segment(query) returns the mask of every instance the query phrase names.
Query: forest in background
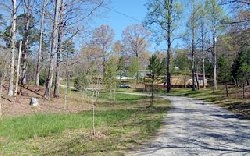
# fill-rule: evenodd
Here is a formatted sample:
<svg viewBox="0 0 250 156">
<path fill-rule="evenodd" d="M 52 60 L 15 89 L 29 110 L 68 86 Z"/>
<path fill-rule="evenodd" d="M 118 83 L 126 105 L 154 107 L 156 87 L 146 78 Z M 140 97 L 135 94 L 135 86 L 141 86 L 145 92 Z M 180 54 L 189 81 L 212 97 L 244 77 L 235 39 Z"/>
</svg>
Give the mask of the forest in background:
<svg viewBox="0 0 250 156">
<path fill-rule="evenodd" d="M 68 88 L 72 81 L 78 90 L 84 90 L 92 84 L 99 84 L 110 92 L 119 86 L 116 76 L 134 77 L 137 84 L 138 71 L 149 70 L 156 76 L 166 76 L 167 93 L 171 91 L 171 76 L 178 74 L 186 74 L 192 77 L 192 90 L 199 89 L 198 73 L 203 75 L 203 81 L 207 76 L 212 82 L 210 86 L 217 90 L 218 84 L 223 84 L 227 90 L 228 85 L 242 88 L 244 98 L 244 90 L 249 86 L 250 62 L 250 13 L 248 0 L 201 0 L 197 1 L 191 0 L 186 3 L 189 5 L 182 5 L 180 1 L 166 0 L 149 0 L 145 5 L 148 11 L 144 23 L 137 23 L 128 26 L 122 33 L 121 40 L 114 41 L 114 30 L 108 25 L 103 24 L 93 30 L 88 29 L 92 19 L 96 18 L 110 2 L 103 0 L 57 0 L 53 1 L 45 0 L 3 0 L 0 4 L 2 12 L 0 16 L 0 66 L 1 95 L 4 86 L 7 90 L 7 95 L 13 97 L 24 94 L 21 89 L 28 85 L 44 86 L 43 98 L 48 99 L 61 97 L 60 88 L 60 82 L 64 82 Z M 166 50 L 150 51 L 149 47 L 152 42 L 159 43 L 166 42 Z M 179 39 L 183 46 L 173 48 L 172 43 Z M 178 27 L 182 21 L 187 21 L 184 28 Z M 84 42 L 79 44 L 75 41 L 80 39 Z M 186 30 L 182 33 L 177 33 L 179 29 Z"/>
</svg>

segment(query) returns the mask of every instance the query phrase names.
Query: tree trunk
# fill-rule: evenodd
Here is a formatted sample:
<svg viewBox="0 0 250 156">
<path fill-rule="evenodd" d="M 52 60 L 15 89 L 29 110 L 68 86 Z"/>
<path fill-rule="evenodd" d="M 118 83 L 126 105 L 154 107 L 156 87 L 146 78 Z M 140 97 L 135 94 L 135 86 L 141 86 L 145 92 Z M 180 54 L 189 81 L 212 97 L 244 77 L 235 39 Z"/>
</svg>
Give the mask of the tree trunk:
<svg viewBox="0 0 250 156">
<path fill-rule="evenodd" d="M 29 39 L 28 41 L 29 35 L 30 27 L 31 11 L 30 0 L 28 0 L 26 8 L 27 9 L 26 16 L 26 23 L 24 36 L 23 40 L 24 46 L 23 45 L 22 61 L 21 65 L 22 67 L 21 66 L 22 71 L 21 76 L 21 84 L 22 86 L 26 84 L 26 80 L 27 64 L 27 59 L 28 49 Z"/>
<path fill-rule="evenodd" d="M 226 80 L 225 85 L 226 91 L 226 95 L 228 98 L 229 94 L 227 82 Z"/>
<path fill-rule="evenodd" d="M 22 41 L 20 41 L 19 46 L 18 58 L 16 70 L 16 80 L 15 89 L 14 96 L 17 96 L 17 92 L 19 79 L 20 73 L 19 74 L 20 70 L 20 65 L 21 57 L 22 49 L 21 51 L 22 47 Z"/>
<path fill-rule="evenodd" d="M 199 69 L 197 65 L 198 63 L 195 62 L 195 73 L 196 83 L 196 87 L 198 91 L 200 88 L 199 75 L 198 70 L 199 72 Z"/>
<path fill-rule="evenodd" d="M 195 88 L 195 55 L 194 57 L 195 49 L 195 35 L 193 23 L 193 17 L 192 19 L 192 24 L 191 22 L 192 27 L 191 25 L 192 29 L 191 27 L 192 31 L 192 49 L 191 47 L 192 51 L 191 54 L 192 52 L 192 91 L 193 91 L 197 90 Z"/>
<path fill-rule="evenodd" d="M 169 6 L 168 10 L 167 27 L 167 78 L 166 82 L 167 86 L 167 93 L 169 93 L 171 89 L 171 80 L 170 65 L 170 60 L 171 44 L 171 33 L 172 17 L 171 19 L 172 13 L 172 0 L 168 0 L 168 8 Z"/>
<path fill-rule="evenodd" d="M 53 27 L 51 41 L 50 58 L 50 65 L 48 73 L 48 76 L 46 80 L 46 87 L 44 96 L 46 99 L 50 99 L 51 94 L 51 90 L 53 78 L 54 66 L 54 53 L 56 37 L 57 29 L 58 14 L 58 10 L 60 2 L 60 0 L 55 0 L 54 18 L 53 23 Z"/>
<path fill-rule="evenodd" d="M 40 31 L 39 46 L 38 54 L 37 58 L 38 56 L 37 60 L 36 73 L 36 77 L 35 75 L 36 81 L 35 79 L 36 86 L 37 86 L 41 85 L 39 83 L 40 77 L 39 79 L 40 75 L 40 68 L 41 56 L 42 52 L 43 36 L 44 26 L 45 12 L 45 8 L 47 3 L 46 0 L 43 0 L 42 13 L 40 25 Z"/>
<path fill-rule="evenodd" d="M 196 70 L 196 75 L 195 73 L 196 77 L 196 86 L 198 90 L 200 89 L 199 76 L 197 72 L 199 70 Z"/>
<path fill-rule="evenodd" d="M 217 90 L 217 56 L 216 41 L 216 34 L 215 29 L 214 27 L 213 40 L 213 55 L 214 61 L 213 59 L 214 63 L 213 67 L 214 73 L 214 89 Z"/>
<path fill-rule="evenodd" d="M 242 92 L 242 96 L 244 100 L 245 98 L 245 82 L 243 80 L 243 85 L 242 89 L 243 91 Z"/>
<path fill-rule="evenodd" d="M 136 84 L 140 83 L 139 82 L 139 75 L 140 65 L 138 52 L 136 56 L 137 60 L 137 66 L 136 79 Z"/>
<path fill-rule="evenodd" d="M 152 84 L 151 88 L 152 86 L 151 90 L 152 88 L 151 93 L 151 100 L 150 107 L 152 107 L 154 102 L 154 74 L 151 74 L 152 78 Z"/>
<path fill-rule="evenodd" d="M 246 74 L 244 74 L 243 79 L 243 99 L 245 99 L 245 92 L 246 78 Z"/>
<path fill-rule="evenodd" d="M 57 60 L 56 67 L 55 80 L 54 93 L 54 97 L 59 97 L 60 95 L 59 89 L 60 87 L 60 64 L 61 60 L 62 46 L 62 42 L 63 30 L 64 22 L 63 18 L 64 14 L 63 15 L 64 9 L 64 2 L 65 1 L 61 0 L 61 4 L 59 12 L 60 12 L 59 22 L 58 31 L 58 39 L 57 56 Z"/>
<path fill-rule="evenodd" d="M 186 69 L 185 67 L 184 80 L 184 88 L 186 88 L 186 78 L 187 80 L 186 75 Z"/>
<path fill-rule="evenodd" d="M 235 79 L 232 75 L 232 78 L 234 82 L 235 87 L 239 87 L 238 81 L 236 77 Z"/>
<path fill-rule="evenodd" d="M 203 77 L 203 88 L 206 88 L 205 79 L 206 79 L 205 74 L 205 61 L 203 57 L 202 63 Z"/>
<path fill-rule="evenodd" d="M 204 39 L 205 41 L 204 36 L 204 22 L 202 19 L 201 28 L 201 35 L 202 49 L 202 56 L 203 54 L 202 59 L 202 66 L 203 80 L 203 85 L 202 83 L 204 89 L 205 87 L 206 89 L 205 78 L 206 80 L 205 73 L 205 58 L 204 43 Z"/>
<path fill-rule="evenodd" d="M 15 57 L 15 53 L 16 37 L 16 22 L 17 16 L 16 12 L 17 12 L 16 0 L 12 0 L 12 16 L 11 33 L 11 51 L 10 56 L 11 54 L 10 63 L 9 79 L 9 83 L 8 94 L 9 96 L 13 96 L 14 92 L 14 83 L 13 85 L 14 79 L 14 73 Z"/>
</svg>

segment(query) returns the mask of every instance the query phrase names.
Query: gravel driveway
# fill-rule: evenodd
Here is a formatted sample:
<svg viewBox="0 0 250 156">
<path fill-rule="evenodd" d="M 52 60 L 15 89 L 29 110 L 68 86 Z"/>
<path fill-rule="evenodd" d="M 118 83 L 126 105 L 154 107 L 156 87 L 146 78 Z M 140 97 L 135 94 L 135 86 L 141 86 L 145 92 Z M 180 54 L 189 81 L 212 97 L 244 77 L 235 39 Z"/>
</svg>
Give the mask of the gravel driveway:
<svg viewBox="0 0 250 156">
<path fill-rule="evenodd" d="M 250 120 L 241 120 L 235 115 L 222 108 L 197 100 L 184 97 L 164 96 L 164 98 L 171 99 L 173 108 L 169 111 L 165 118 L 165 126 L 160 130 L 156 139 L 146 146 L 136 151 L 126 154 L 133 156 L 133 155 L 142 156 L 146 155 L 159 156 L 188 156 L 199 155 L 203 156 L 207 155 L 212 156 L 250 156 Z"/>
</svg>

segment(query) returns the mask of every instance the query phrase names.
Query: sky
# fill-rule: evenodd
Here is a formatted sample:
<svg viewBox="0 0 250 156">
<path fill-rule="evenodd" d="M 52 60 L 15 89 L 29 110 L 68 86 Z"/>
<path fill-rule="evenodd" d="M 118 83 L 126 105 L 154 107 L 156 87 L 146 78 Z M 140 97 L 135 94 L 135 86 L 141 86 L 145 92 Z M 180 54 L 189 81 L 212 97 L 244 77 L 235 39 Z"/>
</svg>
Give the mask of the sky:
<svg viewBox="0 0 250 156">
<path fill-rule="evenodd" d="M 98 27 L 102 24 L 106 24 L 110 25 L 110 27 L 114 29 L 115 35 L 115 40 L 120 40 L 122 32 L 128 25 L 142 23 L 146 15 L 146 10 L 145 3 L 149 0 L 111 0 L 111 3 L 107 6 L 107 10 L 104 15 L 95 20 L 95 26 Z"/>
<path fill-rule="evenodd" d="M 94 20 L 94 27 L 98 27 L 102 24 L 106 24 L 110 25 L 110 27 L 114 29 L 115 34 L 114 41 L 121 40 L 121 35 L 123 30 L 128 26 L 132 24 L 137 24 L 142 23 L 145 19 L 147 13 L 147 9 L 145 5 L 149 0 L 110 0 L 111 3 L 107 6 L 107 11 L 101 16 Z M 166 43 L 160 43 L 160 45 L 156 45 L 151 39 L 151 46 L 148 48 L 151 52 L 159 50 L 165 50 L 166 48 Z M 180 40 L 178 42 L 174 41 L 172 46 L 175 47 L 175 46 L 179 46 L 179 43 L 183 43 Z M 179 24 L 179 28 L 182 28 L 181 24 L 180 26 Z"/>
</svg>

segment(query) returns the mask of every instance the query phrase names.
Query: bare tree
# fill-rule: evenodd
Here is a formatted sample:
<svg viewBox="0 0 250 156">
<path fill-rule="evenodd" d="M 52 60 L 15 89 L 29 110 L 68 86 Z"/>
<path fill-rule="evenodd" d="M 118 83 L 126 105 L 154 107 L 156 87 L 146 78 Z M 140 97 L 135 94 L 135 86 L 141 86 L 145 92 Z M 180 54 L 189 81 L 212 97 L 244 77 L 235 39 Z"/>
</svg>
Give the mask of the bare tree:
<svg viewBox="0 0 250 156">
<path fill-rule="evenodd" d="M 197 5 L 197 1 L 191 0 L 191 14 L 188 21 L 188 27 L 191 33 L 190 32 L 191 38 L 191 48 L 192 66 L 192 91 L 195 91 L 196 87 L 195 86 L 195 74 L 196 76 L 196 83 L 197 88 L 199 87 L 197 71 L 197 67 L 195 59 L 197 57 L 195 56 L 197 49 L 197 42 L 198 38 L 197 38 L 199 22 L 199 18 L 198 14 L 200 13 L 199 10 L 203 7 L 198 3 Z"/>
<path fill-rule="evenodd" d="M 148 42 L 148 38 L 150 34 L 150 32 L 140 24 L 134 24 L 126 27 L 124 31 L 122 33 L 122 42 L 126 51 L 129 53 L 131 53 L 138 58 L 139 58 L 139 56 L 142 52 L 146 51 L 146 47 L 147 48 L 149 43 Z"/>
<path fill-rule="evenodd" d="M 23 49 L 21 63 L 21 81 L 20 79 L 21 85 L 25 85 L 26 84 L 26 80 L 27 64 L 27 59 L 28 55 L 29 43 L 30 29 L 32 28 L 31 25 L 32 12 L 32 8 L 31 1 L 33 0 L 23 0 L 23 2 L 25 13 L 25 26 L 23 40 Z"/>
<path fill-rule="evenodd" d="M 214 70 L 213 74 L 214 78 L 214 89 L 217 90 L 217 54 L 216 43 L 219 30 L 221 26 L 221 24 L 220 22 L 222 21 L 224 17 L 223 13 L 222 8 L 218 5 L 217 0 L 206 0 L 205 9 L 207 13 L 206 14 L 209 21 L 210 29 L 212 33 L 212 47 L 213 65 L 213 70 Z"/>
<path fill-rule="evenodd" d="M 58 32 L 57 51 L 56 55 L 57 54 L 56 70 L 55 75 L 55 82 L 54 93 L 54 97 L 59 97 L 60 78 L 60 64 L 61 60 L 62 46 L 63 29 L 64 25 L 64 6 L 65 8 L 64 0 L 61 0 L 61 3 L 59 11 L 59 19 Z"/>
<path fill-rule="evenodd" d="M 18 85 L 20 74 L 20 64 L 21 60 L 22 48 L 22 41 L 20 41 L 19 44 L 18 59 L 16 69 L 16 79 L 15 90 L 14 95 L 17 96 Z"/>
<path fill-rule="evenodd" d="M 10 56 L 11 54 L 10 60 L 10 64 L 9 79 L 9 83 L 8 94 L 9 96 L 13 96 L 14 94 L 14 72 L 15 60 L 15 56 L 16 46 L 15 48 L 16 42 L 16 28 L 17 12 L 17 5 L 16 0 L 12 0 L 11 3 L 12 1 L 12 8 L 11 12 L 12 10 L 11 17 L 11 51 Z"/>
<path fill-rule="evenodd" d="M 200 40 L 201 44 L 202 60 L 202 66 L 203 82 L 203 88 L 206 88 L 205 81 L 206 76 L 205 65 L 205 53 L 206 55 L 205 46 L 206 35 L 205 20 L 205 15 L 204 6 L 202 6 L 199 12 L 200 20 L 199 19 L 200 31 Z"/>
<path fill-rule="evenodd" d="M 39 44 L 39 48 L 37 58 L 36 74 L 36 77 L 35 75 L 36 81 L 35 79 L 36 86 L 39 86 L 40 74 L 40 70 L 41 56 L 42 52 L 43 38 L 44 30 L 45 14 L 45 9 L 47 2 L 47 0 L 43 0 L 42 5 L 41 19 L 40 24 L 40 31 Z"/>
<path fill-rule="evenodd" d="M 89 0 L 86 1 L 78 0 L 77 1 L 73 0 L 67 1 L 61 0 L 59 12 L 59 17 L 58 32 L 57 39 L 56 62 L 54 90 L 54 97 L 58 97 L 60 96 L 59 89 L 60 85 L 61 67 L 62 57 L 61 57 L 63 50 L 63 42 L 65 42 L 71 40 L 81 31 L 79 27 L 79 24 L 83 24 L 82 22 L 86 19 L 92 17 L 98 8 L 100 8 L 104 3 L 104 1 L 102 0 L 93 1 Z M 86 6 L 87 9 L 85 10 L 83 6 Z"/>
<path fill-rule="evenodd" d="M 46 80 L 46 86 L 45 93 L 44 95 L 46 99 L 50 99 L 51 94 L 51 90 L 53 78 L 54 68 L 54 59 L 56 43 L 57 26 L 58 24 L 58 15 L 59 11 L 57 10 L 59 10 L 60 0 L 55 0 L 54 16 L 53 19 L 53 26 L 51 38 L 50 56 L 50 62 L 48 76 Z"/>
<path fill-rule="evenodd" d="M 149 45 L 148 37 L 149 39 L 150 32 L 140 24 L 134 24 L 126 27 L 125 29 L 122 33 L 122 42 L 125 50 L 128 56 L 135 56 L 137 60 L 137 70 L 140 70 L 140 59 L 139 59 L 142 55 L 143 51 L 144 53 Z M 138 71 L 137 73 L 137 81 L 138 79 Z"/>
<path fill-rule="evenodd" d="M 101 26 L 95 29 L 92 36 L 91 44 L 96 46 L 100 48 L 102 57 L 102 71 L 104 77 L 105 69 L 105 63 L 107 59 L 108 53 L 108 52 L 110 49 L 113 41 L 114 35 L 114 30 L 108 25 L 101 25 Z"/>
</svg>

